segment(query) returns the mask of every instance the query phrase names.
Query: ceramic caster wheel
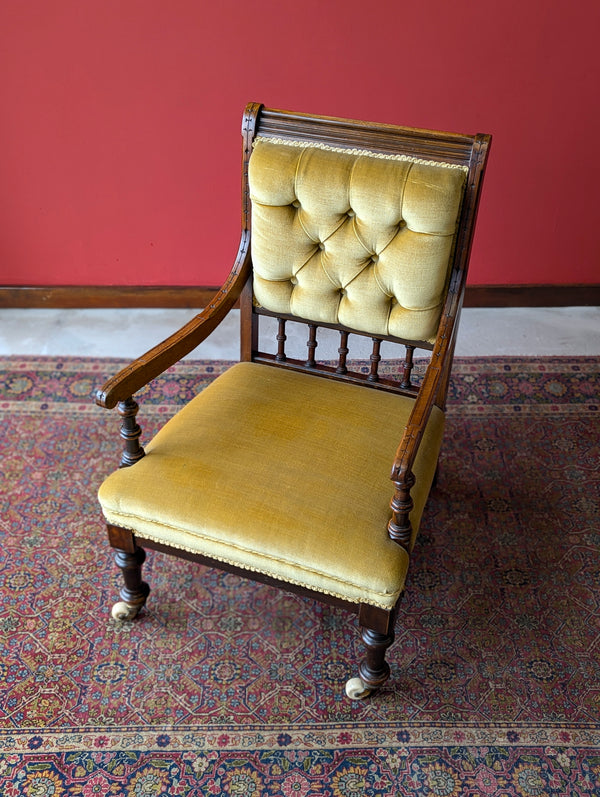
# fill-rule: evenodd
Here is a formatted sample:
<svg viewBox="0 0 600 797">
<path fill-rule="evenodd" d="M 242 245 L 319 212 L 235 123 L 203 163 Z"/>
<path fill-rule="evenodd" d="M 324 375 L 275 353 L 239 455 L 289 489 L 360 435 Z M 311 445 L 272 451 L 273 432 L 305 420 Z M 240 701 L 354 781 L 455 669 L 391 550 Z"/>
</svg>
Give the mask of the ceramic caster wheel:
<svg viewBox="0 0 600 797">
<path fill-rule="evenodd" d="M 366 698 L 371 694 L 372 690 L 366 686 L 360 677 L 356 677 L 348 680 L 345 687 L 346 695 L 353 700 L 360 700 Z"/>
<path fill-rule="evenodd" d="M 113 619 L 122 622 L 134 619 L 139 611 L 138 607 L 133 606 L 123 601 L 120 601 L 113 605 L 111 612 Z"/>
</svg>

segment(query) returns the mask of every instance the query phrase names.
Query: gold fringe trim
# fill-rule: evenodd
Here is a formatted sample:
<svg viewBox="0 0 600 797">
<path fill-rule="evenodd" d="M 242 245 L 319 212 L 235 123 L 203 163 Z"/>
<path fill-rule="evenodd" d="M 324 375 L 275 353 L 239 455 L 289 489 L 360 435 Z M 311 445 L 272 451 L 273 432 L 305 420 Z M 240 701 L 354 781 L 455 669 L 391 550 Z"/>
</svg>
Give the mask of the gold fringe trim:
<svg viewBox="0 0 600 797">
<path fill-rule="evenodd" d="M 312 148 L 339 153 L 388 160 L 398 161 L 450 169 L 456 169 L 467 173 L 469 169 L 467 165 L 455 164 L 446 162 L 429 160 L 406 155 L 399 155 L 381 153 L 363 149 L 353 148 L 336 147 L 319 142 L 315 142 L 300 140 L 291 140 L 273 137 L 263 136 L 256 136 L 253 142 L 253 147 L 262 143 L 269 143 L 300 148 Z"/>
<path fill-rule="evenodd" d="M 298 579 L 287 579 L 266 568 L 260 568 L 252 565 L 242 564 L 237 560 L 205 552 L 200 549 L 162 538 L 157 537 L 144 530 L 137 530 L 122 519 L 129 516 L 119 514 L 110 519 L 105 511 L 105 519 L 110 523 L 133 532 L 135 536 L 139 540 L 142 547 L 145 540 L 172 548 L 201 556 L 203 555 L 213 560 L 228 564 L 247 571 L 261 573 L 282 583 L 288 583 L 350 602 L 358 604 L 363 603 L 387 610 L 392 609 L 399 597 L 401 589 L 394 593 L 389 593 L 389 598 L 393 598 L 393 602 L 382 602 L 369 598 L 351 597 L 344 593 L 317 587 Z M 341 581 L 331 576 L 324 576 L 331 579 Z M 179 531 L 176 527 L 168 526 L 169 528 Z M 296 565 L 300 569 L 307 570 L 307 568 Z M 308 571 L 320 575 L 319 571 Z M 239 546 L 231 546 L 243 550 Z M 358 589 L 358 585 L 353 585 Z"/>
</svg>

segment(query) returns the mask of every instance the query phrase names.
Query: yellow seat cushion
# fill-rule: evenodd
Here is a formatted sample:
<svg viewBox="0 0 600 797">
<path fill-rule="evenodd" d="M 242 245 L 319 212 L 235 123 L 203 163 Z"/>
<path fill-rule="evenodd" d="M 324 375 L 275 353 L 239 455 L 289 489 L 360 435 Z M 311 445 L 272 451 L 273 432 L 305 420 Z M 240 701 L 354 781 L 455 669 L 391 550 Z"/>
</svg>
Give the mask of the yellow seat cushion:
<svg viewBox="0 0 600 797">
<path fill-rule="evenodd" d="M 389 479 L 396 450 L 413 404 L 413 399 L 256 363 L 239 363 L 220 376 L 168 422 L 147 446 L 145 457 L 131 467 L 118 470 L 105 480 L 98 494 L 107 522 L 134 531 L 139 537 L 206 556 L 354 602 L 393 608 L 404 586 L 409 555 L 387 535 L 393 484 Z M 415 505 L 411 518 L 416 531 L 434 472 L 443 431 L 443 413 L 435 407 L 414 468 L 416 484 L 412 492 Z"/>
</svg>

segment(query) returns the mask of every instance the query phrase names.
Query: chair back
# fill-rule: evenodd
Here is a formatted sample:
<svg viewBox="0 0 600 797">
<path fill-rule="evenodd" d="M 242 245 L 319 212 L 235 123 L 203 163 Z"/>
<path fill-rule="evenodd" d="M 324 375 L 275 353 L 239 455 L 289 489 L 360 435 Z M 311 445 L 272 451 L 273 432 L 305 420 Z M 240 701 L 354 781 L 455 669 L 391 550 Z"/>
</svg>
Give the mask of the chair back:
<svg viewBox="0 0 600 797">
<path fill-rule="evenodd" d="M 300 141 L 271 140 L 262 136 L 255 140 L 249 167 L 250 193 L 252 205 L 252 257 L 254 269 L 254 294 L 258 305 L 270 311 L 335 325 L 378 336 L 433 343 L 445 295 L 467 168 L 461 165 L 429 162 L 403 155 L 386 155 L 366 150 L 348 150 Z"/>
<path fill-rule="evenodd" d="M 253 282 L 246 306 L 256 325 L 258 315 L 274 315 L 282 321 L 299 320 L 309 323 L 313 332 L 317 326 L 333 327 L 344 334 L 357 333 L 374 337 L 377 347 L 383 339 L 401 342 L 415 348 L 434 349 L 445 307 L 456 315 L 462 296 L 481 180 L 489 136 L 466 136 L 298 114 L 249 106 L 245 118 L 244 219 L 251 231 Z M 260 359 L 255 331 L 248 359 Z M 275 358 L 281 365 L 289 359 L 280 350 Z"/>
</svg>

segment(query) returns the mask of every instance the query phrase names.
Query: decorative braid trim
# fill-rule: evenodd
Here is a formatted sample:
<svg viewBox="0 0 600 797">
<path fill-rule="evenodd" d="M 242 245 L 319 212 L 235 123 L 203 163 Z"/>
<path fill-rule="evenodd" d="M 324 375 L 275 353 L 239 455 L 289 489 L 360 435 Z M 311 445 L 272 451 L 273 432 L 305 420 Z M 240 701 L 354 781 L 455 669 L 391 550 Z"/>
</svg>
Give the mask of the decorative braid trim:
<svg viewBox="0 0 600 797">
<path fill-rule="evenodd" d="M 346 154 L 389 160 L 399 161 L 451 169 L 457 169 L 466 173 L 470 170 L 467 165 L 456 164 L 440 161 L 429 160 L 406 155 L 380 153 L 362 149 L 352 148 L 336 147 L 319 142 L 313 142 L 301 140 L 291 140 L 273 137 L 263 136 L 256 136 L 253 142 L 253 147 L 261 143 L 270 143 L 300 148 L 314 148 L 322 150 Z"/>
<path fill-rule="evenodd" d="M 298 579 L 287 579 L 267 568 L 260 568 L 250 565 L 241 564 L 237 560 L 214 554 L 204 554 L 210 559 L 232 565 L 245 571 L 261 573 L 282 583 L 291 583 L 304 588 L 350 602 L 363 603 L 388 610 L 397 602 L 401 590 L 396 594 L 390 594 L 387 601 L 379 601 L 363 597 L 359 599 L 351 597 L 344 593 L 317 587 Z M 157 543 L 172 548 L 194 554 L 203 555 L 201 550 L 184 544 L 159 538 L 146 531 L 136 531 L 127 521 L 123 522 L 127 515 L 118 514 L 115 525 L 132 531 L 143 547 L 144 540 Z M 109 523 L 115 522 L 107 517 Z M 340 580 L 330 576 L 331 580 Z M 168 528 L 179 530 L 172 526 Z M 390 603 L 389 598 L 394 600 Z"/>
<path fill-rule="evenodd" d="M 363 597 L 361 599 L 350 597 L 346 594 L 314 586 L 299 579 L 287 579 L 266 568 L 259 568 L 254 566 L 241 564 L 236 560 L 213 554 L 205 554 L 210 559 L 232 565 L 242 570 L 263 574 L 282 583 L 290 583 L 314 592 L 325 594 L 352 603 L 363 603 L 387 610 L 393 607 L 394 603 L 383 602 Z M 203 555 L 199 550 L 179 543 L 168 542 L 155 537 L 145 532 L 138 533 L 134 531 L 136 538 L 140 540 L 142 547 L 144 540 L 157 543 L 194 554 Z M 397 602 L 400 593 L 390 595 Z"/>
</svg>

